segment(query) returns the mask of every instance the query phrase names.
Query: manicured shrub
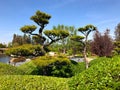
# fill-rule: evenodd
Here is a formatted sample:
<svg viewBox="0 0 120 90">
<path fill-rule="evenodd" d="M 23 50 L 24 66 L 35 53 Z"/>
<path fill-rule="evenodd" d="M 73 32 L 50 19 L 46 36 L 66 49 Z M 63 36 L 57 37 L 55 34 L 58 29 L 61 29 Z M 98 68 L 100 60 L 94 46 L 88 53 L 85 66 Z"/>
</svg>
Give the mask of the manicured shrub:
<svg viewBox="0 0 120 90">
<path fill-rule="evenodd" d="M 72 63 L 66 56 L 62 55 L 57 55 L 59 56 L 53 56 L 55 57 L 50 56 L 46 56 L 38 57 L 30 62 L 24 64 L 18 67 L 23 70 L 24 70 L 26 74 L 39 75 L 53 76 L 60 77 L 70 77 L 74 75 L 76 74 L 74 73 L 78 73 L 74 71 L 75 67 L 76 64 Z"/>
<path fill-rule="evenodd" d="M 6 64 L 2 63 L 0 63 L 0 75 L 23 75 L 24 73 L 24 72 L 16 67 Z"/>
<path fill-rule="evenodd" d="M 119 90 L 120 88 L 120 83 L 119 85 L 120 81 L 120 59 L 118 55 L 117 57 L 109 58 L 104 58 L 106 57 L 101 58 L 91 61 L 91 65 L 90 68 L 71 78 L 71 81 L 70 79 L 69 84 L 70 90 L 93 90 L 91 89 L 95 90 L 93 89 L 100 90 Z"/>
<path fill-rule="evenodd" d="M 35 56 L 39 56 L 40 55 L 41 56 L 45 54 L 45 52 L 40 45 L 34 45 L 27 44 L 20 46 L 11 48 L 8 50 L 6 52 L 7 55 L 11 55 L 11 54 L 19 56 L 28 56 L 32 55 Z"/>
</svg>

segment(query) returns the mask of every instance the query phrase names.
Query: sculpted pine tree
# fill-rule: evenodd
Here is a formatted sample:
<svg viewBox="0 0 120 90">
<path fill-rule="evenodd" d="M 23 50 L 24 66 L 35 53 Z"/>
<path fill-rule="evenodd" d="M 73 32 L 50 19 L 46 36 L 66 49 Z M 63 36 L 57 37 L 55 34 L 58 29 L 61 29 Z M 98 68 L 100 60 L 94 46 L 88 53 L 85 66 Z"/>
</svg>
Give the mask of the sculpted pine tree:
<svg viewBox="0 0 120 90">
<path fill-rule="evenodd" d="M 96 27 L 92 25 L 87 25 L 84 27 L 82 27 L 77 30 L 82 33 L 84 36 L 75 36 L 71 38 L 71 39 L 82 43 L 83 45 L 83 52 L 84 60 L 86 64 L 86 70 L 88 68 L 89 64 L 89 62 L 87 58 L 87 47 L 88 37 L 90 33 L 91 32 L 96 30 Z"/>
<path fill-rule="evenodd" d="M 36 14 L 32 16 L 31 19 L 32 20 L 38 25 L 40 26 L 38 33 L 34 33 L 34 31 L 35 31 L 37 27 L 34 25 L 26 25 L 20 28 L 20 30 L 24 33 L 26 33 L 34 36 L 34 39 L 38 39 L 36 41 L 40 43 L 43 47 L 43 48 L 47 46 L 48 46 L 54 42 L 55 42 L 63 38 L 66 38 L 69 34 L 69 32 L 67 32 L 64 30 L 46 30 L 43 32 L 43 31 L 45 27 L 49 22 L 49 19 L 52 17 L 50 15 L 40 11 L 38 11 L 35 13 Z M 45 43 L 46 39 L 43 35 L 43 33 L 50 39 L 50 42 L 49 43 Z"/>
</svg>

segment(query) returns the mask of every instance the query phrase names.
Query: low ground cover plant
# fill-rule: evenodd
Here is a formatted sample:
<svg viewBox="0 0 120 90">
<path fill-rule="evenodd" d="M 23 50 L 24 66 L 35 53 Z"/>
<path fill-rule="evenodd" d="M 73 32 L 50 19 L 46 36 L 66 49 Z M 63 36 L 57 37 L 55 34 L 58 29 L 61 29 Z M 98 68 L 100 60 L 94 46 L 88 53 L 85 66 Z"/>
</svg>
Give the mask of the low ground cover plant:
<svg viewBox="0 0 120 90">
<path fill-rule="evenodd" d="M 16 67 L 3 63 L 0 63 L 0 75 L 23 75 L 24 73 L 24 72 Z"/>
<path fill-rule="evenodd" d="M 67 81 L 68 79 L 63 78 L 49 77 L 43 76 L 23 75 L 6 75 L 4 76 L 0 76 L 0 90 L 69 90 L 68 87 Z"/>
</svg>

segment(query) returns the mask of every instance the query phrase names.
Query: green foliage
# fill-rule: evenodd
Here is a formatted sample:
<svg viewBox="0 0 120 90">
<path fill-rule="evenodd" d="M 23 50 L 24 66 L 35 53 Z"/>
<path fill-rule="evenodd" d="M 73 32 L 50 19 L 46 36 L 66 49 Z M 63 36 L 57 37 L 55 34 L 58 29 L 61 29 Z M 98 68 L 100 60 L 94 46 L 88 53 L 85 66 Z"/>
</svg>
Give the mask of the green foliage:
<svg viewBox="0 0 120 90">
<path fill-rule="evenodd" d="M 31 42 L 34 44 L 40 44 L 41 42 L 41 38 L 39 36 L 33 35 L 32 38 L 33 41 Z"/>
<path fill-rule="evenodd" d="M 89 64 L 91 65 L 89 69 L 86 70 L 77 75 L 72 78 L 71 79 L 69 82 L 69 84 L 70 90 L 89 90 L 93 89 L 104 90 L 117 90 L 117 89 L 119 90 L 120 88 L 120 83 L 119 85 L 120 81 L 120 59 L 118 55 L 117 57 L 109 58 L 105 58 L 105 57 L 94 60 Z"/>
<path fill-rule="evenodd" d="M 93 31 L 96 30 L 96 27 L 90 24 L 91 25 L 87 25 L 84 27 L 79 28 L 78 31 L 83 32 Z"/>
<path fill-rule="evenodd" d="M 79 28 L 78 31 L 79 31 L 84 35 L 84 39 L 82 36 L 75 36 L 71 38 L 71 39 L 81 43 L 83 44 L 83 54 L 86 64 L 86 69 L 87 69 L 89 65 L 87 64 L 89 64 L 86 58 L 87 54 L 88 38 L 88 37 L 90 33 L 91 32 L 96 30 L 96 27 L 92 25 L 86 25 L 86 26 Z"/>
<path fill-rule="evenodd" d="M 4 44 L 0 43 L 0 48 L 5 48 L 8 47 Z"/>
<path fill-rule="evenodd" d="M 52 56 L 46 56 L 38 57 L 34 60 L 33 60 L 30 62 L 24 64 L 19 67 L 20 69 L 25 71 L 26 74 L 39 75 L 53 76 L 60 77 L 70 77 L 74 75 L 73 71 L 72 70 L 71 64 L 72 64 L 70 60 L 66 57 L 62 55 L 58 55 L 60 56 L 50 57 Z"/>
<path fill-rule="evenodd" d="M 85 38 L 82 36 L 72 36 L 71 39 L 72 40 L 79 42 L 83 42 L 81 41 Z"/>
<path fill-rule="evenodd" d="M 23 75 L 24 73 L 24 72 L 16 67 L 6 64 L 2 63 L 0 63 L 0 78 L 2 74 L 3 75 Z"/>
<path fill-rule="evenodd" d="M 6 76 L 0 76 L 0 89 L 3 90 L 69 90 L 68 84 L 67 83 L 68 79 L 63 78 L 49 77 L 42 76 L 38 76 L 24 75 L 25 76 L 21 75 L 8 75 Z"/>
<path fill-rule="evenodd" d="M 73 74 L 73 76 L 74 76 L 84 71 L 85 70 L 86 70 L 85 66 L 85 62 L 78 62 L 78 63 L 74 61 L 71 60 L 71 64 L 72 62 L 71 66 Z"/>
<path fill-rule="evenodd" d="M 11 54 L 19 56 L 28 56 L 32 55 L 36 56 L 40 55 L 44 55 L 45 53 L 41 47 L 40 45 L 34 45 L 26 44 L 21 46 L 10 48 L 6 51 L 7 56 L 8 55 L 12 55 Z"/>
<path fill-rule="evenodd" d="M 30 35 L 28 35 L 24 34 L 23 36 L 15 34 L 13 36 L 12 44 L 11 42 L 12 45 L 10 46 L 14 47 L 19 46 L 25 44 L 31 44 L 32 41 Z"/>
<path fill-rule="evenodd" d="M 118 23 L 116 27 L 114 32 L 115 34 L 115 39 L 116 41 L 120 41 L 120 23 Z"/>
<path fill-rule="evenodd" d="M 39 70 L 35 64 L 31 61 L 30 62 L 26 62 L 26 63 L 19 66 L 18 68 L 22 70 L 23 72 L 24 70 L 25 75 L 38 75 L 39 74 Z"/>
<path fill-rule="evenodd" d="M 54 41 L 59 40 L 65 38 L 69 35 L 69 32 L 65 30 L 47 30 L 43 32 L 45 33 L 44 34 L 52 40 Z"/>
<path fill-rule="evenodd" d="M 39 11 L 38 11 L 34 14 L 36 15 L 33 15 L 30 19 L 34 21 L 34 22 L 40 26 L 38 33 L 36 33 L 34 32 L 37 27 L 34 25 L 26 25 L 20 28 L 20 30 L 24 33 L 26 33 L 30 35 L 36 36 L 34 39 L 34 43 L 36 44 L 40 43 L 39 44 L 43 46 L 44 49 L 45 44 L 44 46 L 46 39 L 43 35 L 42 35 L 44 27 L 49 23 L 49 18 L 50 20 L 51 16 L 43 12 Z"/>
<path fill-rule="evenodd" d="M 120 52 L 120 41 L 116 41 L 115 43 L 114 41 L 114 47 L 115 53 L 113 53 L 117 55 L 118 54 L 119 56 Z"/>
<path fill-rule="evenodd" d="M 69 32 L 69 36 L 65 38 L 60 40 L 56 43 L 54 45 L 52 44 L 51 48 L 52 46 L 52 50 L 57 50 L 57 52 L 66 53 L 68 54 L 68 52 L 73 52 L 76 54 L 79 50 L 76 44 L 78 42 L 75 42 L 69 38 L 73 37 L 72 36 L 77 34 L 77 28 L 76 30 L 74 26 L 70 26 L 60 25 L 58 24 L 57 26 L 53 26 L 53 30 L 63 30 Z M 57 49 L 55 49 L 56 46 Z M 74 51 L 76 51 L 75 53 Z M 74 47 L 75 46 L 77 47 Z M 71 53 L 71 55 L 72 55 L 72 54 Z"/>
<path fill-rule="evenodd" d="M 53 57 L 47 56 L 37 58 L 34 60 L 30 62 L 26 63 L 18 68 L 6 64 L 0 63 L 0 74 L 5 76 L 0 76 L 0 89 L 4 90 L 8 90 L 8 88 L 11 90 L 15 89 L 18 90 L 18 89 L 21 90 L 119 90 L 120 88 L 120 60 L 119 56 L 114 56 L 116 57 L 110 58 L 102 57 L 97 59 L 90 62 L 90 69 L 89 67 L 86 71 L 85 69 L 84 62 L 82 63 L 78 63 L 74 61 L 64 60 L 63 61 L 63 57 L 65 59 L 66 57 L 62 55 L 61 55 L 57 57 Z M 71 78 L 61 78 L 44 76 L 26 75 L 22 75 L 20 74 L 24 74 L 23 71 L 21 70 L 23 70 L 26 71 L 25 74 L 28 73 L 32 73 L 33 75 L 36 68 L 36 72 L 37 72 L 41 69 L 37 68 L 41 66 L 44 67 L 49 64 L 49 65 L 53 65 L 53 62 L 58 64 L 57 65 L 57 66 L 53 67 L 53 69 L 55 68 L 54 74 L 56 75 L 58 73 L 61 75 L 59 72 L 59 66 L 61 66 L 60 62 L 64 65 L 71 63 L 72 63 L 72 70 L 74 70 L 75 76 L 74 76 Z M 62 70 L 66 70 L 66 67 L 64 66 L 63 65 Z M 52 67 L 48 66 L 49 68 L 46 69 L 50 70 L 51 70 L 50 68 Z M 59 63 L 54 61 L 56 61 L 60 60 Z M 68 70 L 69 70 L 68 66 L 67 69 Z M 48 59 L 49 57 L 49 61 Z M 47 68 L 43 68 L 45 69 Z M 57 69 L 58 71 L 56 71 Z M 55 59 L 57 60 L 54 60 Z M 60 70 L 61 72 L 61 69 Z"/>
<path fill-rule="evenodd" d="M 43 12 L 39 11 L 37 11 L 35 15 L 31 17 L 31 21 L 32 20 L 37 23 L 37 24 L 41 26 L 42 25 L 48 24 L 49 22 L 49 18 L 50 20 L 51 16 Z"/>
<path fill-rule="evenodd" d="M 34 29 L 38 28 L 34 25 L 26 25 L 20 28 L 20 30 L 24 33 L 29 33 L 30 34 L 34 31 L 36 30 Z"/>
</svg>

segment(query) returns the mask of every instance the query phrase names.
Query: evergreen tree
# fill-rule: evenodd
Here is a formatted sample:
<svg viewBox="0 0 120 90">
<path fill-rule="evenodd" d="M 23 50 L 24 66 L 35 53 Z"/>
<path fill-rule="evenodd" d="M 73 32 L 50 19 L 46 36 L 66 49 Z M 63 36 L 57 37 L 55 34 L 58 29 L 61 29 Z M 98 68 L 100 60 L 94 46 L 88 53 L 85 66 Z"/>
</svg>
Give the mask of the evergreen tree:
<svg viewBox="0 0 120 90">
<path fill-rule="evenodd" d="M 115 31 L 115 36 L 114 49 L 116 52 L 116 54 L 120 54 L 120 23 L 116 26 Z"/>
<path fill-rule="evenodd" d="M 115 31 L 115 39 L 116 41 L 120 41 L 120 23 L 116 26 Z"/>
<path fill-rule="evenodd" d="M 39 40 L 39 43 L 43 46 L 43 50 L 44 49 L 48 46 L 52 44 L 52 43 L 60 40 L 61 39 L 66 38 L 69 34 L 69 32 L 61 30 L 53 30 L 55 29 L 51 30 L 47 30 L 43 32 L 43 31 L 45 27 L 49 22 L 49 19 L 52 17 L 50 15 L 40 11 L 38 11 L 35 13 L 36 14 L 32 16 L 31 19 L 32 20 L 38 25 L 40 26 L 38 33 L 34 33 L 34 31 L 35 31 L 37 27 L 34 25 L 26 25 L 20 28 L 20 30 L 24 33 L 35 36 L 34 40 L 37 39 L 35 40 Z M 46 44 L 46 37 L 42 34 L 44 33 L 50 40 L 49 44 L 48 41 Z"/>
</svg>

